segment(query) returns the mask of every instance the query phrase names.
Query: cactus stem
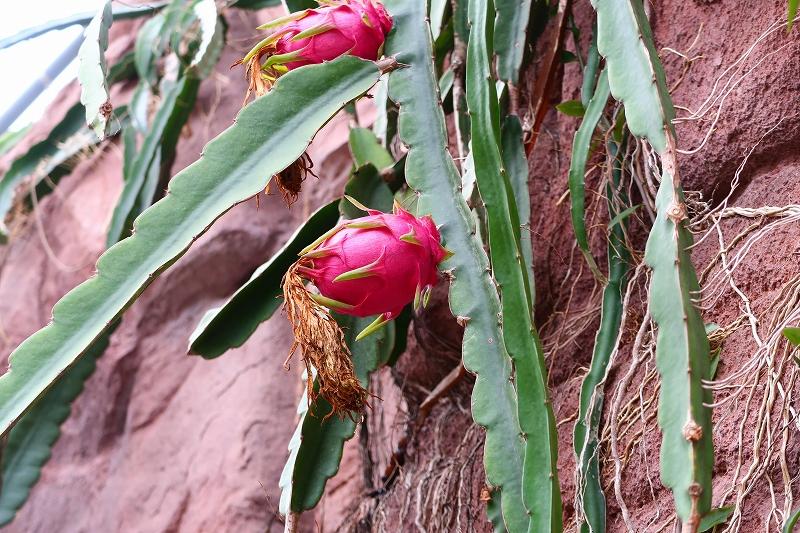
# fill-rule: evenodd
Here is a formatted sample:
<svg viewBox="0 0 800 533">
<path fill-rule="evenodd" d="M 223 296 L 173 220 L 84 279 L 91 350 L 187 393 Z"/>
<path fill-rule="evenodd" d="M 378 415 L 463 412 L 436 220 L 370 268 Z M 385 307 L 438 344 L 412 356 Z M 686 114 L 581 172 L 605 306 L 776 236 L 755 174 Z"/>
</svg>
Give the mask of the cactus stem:
<svg viewBox="0 0 800 533">
<path fill-rule="evenodd" d="M 310 293 L 310 297 L 317 303 L 326 307 L 337 310 L 351 310 L 355 307 L 346 303 L 323 296 L 324 295 Z"/>
<path fill-rule="evenodd" d="M 356 337 L 356 341 L 362 340 L 364 338 L 377 331 L 387 324 L 390 320 L 386 318 L 384 314 L 381 314 L 370 324 L 361 331 Z"/>
</svg>

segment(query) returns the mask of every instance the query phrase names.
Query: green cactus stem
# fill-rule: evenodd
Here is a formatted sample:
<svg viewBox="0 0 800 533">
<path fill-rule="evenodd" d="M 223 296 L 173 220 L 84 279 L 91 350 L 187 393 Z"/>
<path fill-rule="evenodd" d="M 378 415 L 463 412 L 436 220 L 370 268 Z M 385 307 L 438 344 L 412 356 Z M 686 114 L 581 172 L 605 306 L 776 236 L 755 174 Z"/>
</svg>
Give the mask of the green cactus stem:
<svg viewBox="0 0 800 533">
<path fill-rule="evenodd" d="M 594 0 L 598 24 L 598 51 L 605 57 L 611 94 L 625 104 L 627 126 L 633 135 L 647 139 L 661 158 L 661 182 L 656 200 L 657 216 L 647 242 L 645 261 L 652 269 L 650 308 L 658 329 L 656 348 L 657 367 L 662 381 L 658 419 L 663 435 L 660 458 L 662 482 L 672 490 L 677 512 L 685 531 L 696 532 L 702 518 L 711 509 L 713 456 L 710 392 L 701 382 L 708 375 L 709 347 L 702 318 L 694 300 L 701 291 L 689 252 L 693 240 L 687 225 L 687 210 L 679 177 L 673 120 L 674 110 L 662 67 L 642 3 L 638 0 Z"/>
</svg>

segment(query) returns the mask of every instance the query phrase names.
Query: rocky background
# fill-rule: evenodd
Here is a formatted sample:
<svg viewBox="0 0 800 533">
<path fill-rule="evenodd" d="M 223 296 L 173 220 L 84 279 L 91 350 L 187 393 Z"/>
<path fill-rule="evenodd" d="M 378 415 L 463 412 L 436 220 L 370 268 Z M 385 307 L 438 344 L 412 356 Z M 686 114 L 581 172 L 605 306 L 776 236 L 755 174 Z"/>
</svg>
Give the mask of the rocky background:
<svg viewBox="0 0 800 533">
<path fill-rule="evenodd" d="M 244 203 L 226 214 L 180 261 L 150 287 L 127 314 L 79 400 L 28 503 L 7 532 L 158 532 L 281 531 L 277 489 L 301 387 L 297 367 L 286 373 L 281 366 L 291 341 L 287 324 L 279 315 L 263 325 L 245 346 L 211 362 L 186 355 L 187 338 L 206 309 L 223 300 L 263 262 L 313 209 L 339 194 L 350 167 L 346 118 L 338 117 L 316 139 L 310 151 L 320 178 L 307 182 L 300 201 L 288 211 L 274 195 Z M 662 0 L 651 4 L 651 20 L 681 117 L 695 116 L 678 124 L 682 174 L 702 234 L 703 202 L 753 209 L 794 204 L 800 196 L 800 32 L 776 28 L 785 17 L 785 0 Z M 462 377 L 426 417 L 419 417 L 421 402 L 459 363 L 459 328 L 447 312 L 444 287 L 438 289 L 432 307 L 410 328 L 408 350 L 395 367 L 373 377 L 377 400 L 358 436 L 347 444 L 342 466 L 317 511 L 304 516 L 302 531 L 489 531 L 483 506 L 482 431 L 471 423 L 469 407 L 470 379 Z M 709 270 L 704 320 L 721 325 L 726 333 L 717 378 L 747 389 L 715 410 L 716 502 L 741 503 L 728 531 L 776 531 L 794 505 L 791 480 L 800 472 L 800 429 L 794 424 L 796 367 L 783 343 L 772 350 L 768 336 L 779 317 L 800 306 L 800 242 L 797 218 L 779 226 L 762 211 L 749 218 L 726 217 L 720 225 L 731 257 L 745 245 L 753 231 L 766 227 L 729 279 L 714 281 L 721 271 L 717 232 L 694 248 L 697 271 Z M 530 162 L 532 222 L 537 292 L 537 319 L 544 339 L 560 439 L 560 466 L 566 530 L 574 530 L 572 429 L 577 409 L 577 396 L 598 323 L 599 291 L 575 250 L 565 195 L 570 146 L 578 120 L 551 112 Z M 92 273 L 122 181 L 121 147 L 114 141 L 87 157 L 34 212 L 18 219 L 12 243 L 0 249 L 0 353 L 5 355 L 48 321 L 53 303 Z M 613 462 L 603 463 L 611 531 L 669 531 L 673 526 L 670 494 L 658 483 L 653 360 L 631 348 L 644 311 L 639 287 L 627 315 L 622 345 L 606 387 L 606 428 L 616 403 L 622 470 L 615 496 Z M 250 47 L 256 25 L 270 16 L 229 10 L 229 45 L 215 75 L 203 85 L 195 111 L 181 137 L 174 173 L 196 160 L 204 144 L 234 120 L 246 88 L 240 71 L 227 68 Z M 42 138 L 78 96 L 77 87 L 71 86 L 19 147 L 0 161 L 0 168 Z M 567 63 L 559 73 L 552 102 L 577 98 L 581 79 L 576 63 Z M 574 1 L 574 16 L 585 48 L 593 18 L 588 0 Z M 113 25 L 111 55 L 131 46 L 132 22 Z M 390 484 L 383 482 L 386 465 L 399 446 L 405 464 Z M 536 72 L 536 60 L 526 72 L 522 95 L 529 94 Z M 604 257 L 602 228 L 593 234 L 595 257 Z M 642 249 L 645 233 L 634 226 L 631 239 Z M 132 87 L 123 87 L 112 98 L 124 103 Z"/>
</svg>

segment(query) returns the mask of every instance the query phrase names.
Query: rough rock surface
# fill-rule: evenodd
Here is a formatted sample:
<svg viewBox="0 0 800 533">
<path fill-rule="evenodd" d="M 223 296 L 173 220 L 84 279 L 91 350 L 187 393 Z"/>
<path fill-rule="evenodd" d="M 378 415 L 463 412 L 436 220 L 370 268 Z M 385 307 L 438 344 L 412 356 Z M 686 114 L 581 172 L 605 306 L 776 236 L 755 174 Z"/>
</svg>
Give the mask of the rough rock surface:
<svg viewBox="0 0 800 533">
<path fill-rule="evenodd" d="M 203 312 L 233 291 L 290 233 L 308 211 L 339 192 L 348 167 L 345 119 L 338 119 L 318 138 L 311 152 L 322 177 L 289 212 L 273 197 L 242 204 L 226 215 L 131 308 L 78 403 L 30 500 L 8 531 L 122 532 L 279 531 L 277 480 L 285 458 L 299 387 L 297 376 L 280 368 L 291 332 L 279 318 L 264 324 L 245 346 L 211 362 L 185 356 L 186 339 Z M 680 147 L 691 151 L 680 158 L 686 189 L 700 192 L 705 202 L 721 202 L 744 160 L 729 206 L 752 208 L 798 203 L 800 167 L 800 33 L 778 29 L 765 37 L 740 64 L 734 64 L 772 24 L 786 16 L 784 0 L 695 2 L 666 0 L 653 4 L 652 22 L 681 118 L 702 108 L 703 118 L 678 123 Z M 422 400 L 458 363 L 459 328 L 447 313 L 441 288 L 432 309 L 419 319 L 409 335 L 409 348 L 395 369 L 382 371 L 372 380 L 381 401 L 367 415 L 367 428 L 347 445 L 341 469 L 315 513 L 308 513 L 302 531 L 489 531 L 482 504 L 482 435 L 469 418 L 470 379 L 461 380 L 418 427 L 413 423 Z M 569 230 L 568 202 L 562 202 L 575 119 L 550 113 L 531 162 L 531 179 L 538 321 L 546 347 L 559 432 L 559 461 L 567 531 L 574 530 L 572 431 L 580 382 L 591 355 L 600 295 L 587 271 L 575 278 L 582 265 Z M 31 216 L 0 255 L 0 349 L 5 355 L 28 335 L 46 323 L 54 301 L 91 273 L 121 184 L 119 148 L 114 144 L 87 160 L 41 203 L 38 215 L 46 241 Z M 735 522 L 743 533 L 777 529 L 794 504 L 780 472 L 798 475 L 798 428 L 782 415 L 796 404 L 790 393 L 798 372 L 782 346 L 772 366 L 760 369 L 750 409 L 744 396 L 715 410 L 716 477 L 714 505 L 736 500 L 735 486 L 749 468 L 759 427 L 757 409 L 764 399 L 778 443 L 755 446 L 768 460 L 766 471 L 775 487 L 775 511 L 766 476 L 757 479 Z M 620 438 L 631 449 L 622 474 L 621 493 L 635 531 L 668 531 L 672 523 L 671 497 L 657 479 L 656 456 L 660 441 L 652 402 L 641 412 L 632 409 L 630 431 Z M 764 338 L 787 286 L 800 280 L 798 221 L 771 230 L 755 243 L 732 278 L 750 300 Z M 231 11 L 231 45 L 212 81 L 204 85 L 196 110 L 179 146 L 175 172 L 195 160 L 203 144 L 232 121 L 245 88 L 238 71 L 227 70 L 251 37 L 244 14 Z M 758 349 L 746 320 L 726 338 L 717 377 L 724 380 L 754 359 Z M 629 311 L 622 350 L 606 384 L 606 426 L 613 397 L 631 364 L 630 346 L 644 311 L 638 301 Z M 745 304 L 724 281 L 704 312 L 705 322 L 733 325 Z M 650 398 L 654 392 L 651 360 L 639 367 L 622 399 Z M 627 531 L 613 485 L 613 464 L 603 461 L 609 506 L 609 532 Z M 573 62 L 566 65 L 553 102 L 577 97 L 581 74 Z M 715 259 L 719 247 L 715 232 L 694 250 L 699 272 Z M 575 18 L 585 41 L 590 32 L 591 6 L 575 1 Z M 381 478 L 392 454 L 406 460 L 388 491 Z M 757 220 L 732 217 L 721 224 L 726 241 Z M 593 232 L 594 256 L 603 258 L 602 227 Z M 780 376 L 781 387 L 763 388 L 769 372 Z M 633 241 L 642 248 L 644 233 L 633 227 Z M 66 109 L 64 99 L 51 110 L 54 119 Z M 706 275 L 710 284 L 720 270 L 717 264 Z M 47 133 L 42 125 L 30 137 Z"/>
<path fill-rule="evenodd" d="M 78 401 L 35 491 L 8 531 L 149 531 L 278 531 L 284 528 L 277 518 L 278 482 L 293 425 L 300 384 L 297 366 L 288 374 L 281 366 L 291 342 L 290 328 L 280 317 L 265 324 L 245 346 L 211 362 L 186 355 L 188 337 L 205 311 L 233 292 L 271 253 L 278 249 L 308 213 L 336 194 L 349 170 L 346 118 L 340 117 L 328 125 L 310 152 L 321 171 L 319 182 L 311 178 L 301 200 L 288 211 L 279 196 L 261 196 L 259 209 L 254 199 L 235 208 L 220 219 L 181 260 L 150 287 L 125 316 L 109 347 Z M 87 158 L 41 203 L 37 214 L 45 233 L 41 236 L 32 217 L 18 230 L 5 250 L 0 275 L 0 348 L 5 355 L 49 320 L 51 307 L 61 296 L 91 274 L 104 245 L 106 228 L 122 184 L 121 146 L 114 140 L 99 155 Z M 180 139 L 174 173 L 197 159 L 204 144 L 228 126 L 238 112 L 246 89 L 241 71 L 228 69 L 252 37 L 246 20 L 233 11 L 230 43 L 214 77 L 203 85 L 194 114 Z M 56 121 L 78 96 L 73 86 L 49 113 Z M 125 25 L 112 26 L 113 41 L 127 37 Z M 31 137 L 48 133 L 44 124 Z"/>
</svg>

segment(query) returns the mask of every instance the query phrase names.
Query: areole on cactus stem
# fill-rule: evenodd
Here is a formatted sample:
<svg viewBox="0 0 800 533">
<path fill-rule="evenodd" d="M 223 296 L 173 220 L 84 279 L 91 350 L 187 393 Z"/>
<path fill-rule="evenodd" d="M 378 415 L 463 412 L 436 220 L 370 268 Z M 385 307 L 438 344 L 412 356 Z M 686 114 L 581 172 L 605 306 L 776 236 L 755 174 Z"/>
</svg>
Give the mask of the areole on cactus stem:
<svg viewBox="0 0 800 533">
<path fill-rule="evenodd" d="M 378 315 L 377 319 L 356 336 L 357 341 L 374 332 L 399 315 L 406 305 L 413 302 L 415 310 L 427 304 L 431 289 L 439 279 L 437 265 L 452 255 L 441 245 L 439 232 L 430 216 L 416 217 L 396 204 L 391 214 L 365 208 L 355 200 L 348 198 L 353 204 L 367 212 L 367 216 L 342 222 L 302 251 L 299 259 L 288 271 L 283 280 L 284 306 L 294 331 L 295 338 L 289 357 L 300 347 L 310 377 L 312 365 L 317 371 L 319 390 L 340 416 L 362 410 L 370 395 L 356 378 L 348 347 L 345 342 L 343 333 L 327 309 L 358 317 Z M 309 378 L 309 397 L 314 398 L 313 381 Z M 312 282 L 318 292 L 313 292 L 304 285 L 306 281 Z"/>
</svg>

